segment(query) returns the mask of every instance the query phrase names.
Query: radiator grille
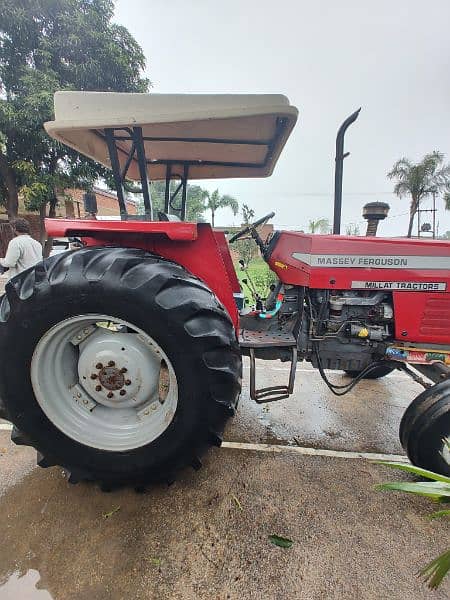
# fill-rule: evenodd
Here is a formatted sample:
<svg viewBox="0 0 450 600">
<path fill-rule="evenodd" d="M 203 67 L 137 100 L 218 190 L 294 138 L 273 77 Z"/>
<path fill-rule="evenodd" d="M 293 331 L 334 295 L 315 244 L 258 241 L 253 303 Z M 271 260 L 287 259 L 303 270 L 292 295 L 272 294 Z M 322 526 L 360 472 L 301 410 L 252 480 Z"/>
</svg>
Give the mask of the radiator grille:
<svg viewBox="0 0 450 600">
<path fill-rule="evenodd" d="M 432 298 L 426 302 L 420 325 L 420 333 L 429 335 L 450 336 L 450 299 L 442 298 Z"/>
</svg>

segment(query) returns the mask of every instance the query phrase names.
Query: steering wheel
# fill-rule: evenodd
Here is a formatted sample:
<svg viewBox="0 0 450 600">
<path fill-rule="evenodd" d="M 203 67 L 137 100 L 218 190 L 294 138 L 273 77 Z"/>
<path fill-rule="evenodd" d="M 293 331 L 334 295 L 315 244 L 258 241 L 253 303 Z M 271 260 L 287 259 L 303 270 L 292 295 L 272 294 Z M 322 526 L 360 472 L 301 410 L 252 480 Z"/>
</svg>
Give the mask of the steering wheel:
<svg viewBox="0 0 450 600">
<path fill-rule="evenodd" d="M 243 237 L 249 233 L 256 230 L 256 228 L 267 223 L 267 221 L 274 217 L 276 213 L 271 212 L 253 223 L 250 224 L 235 234 L 229 239 L 229 243 L 233 243 L 239 239 Z"/>
</svg>

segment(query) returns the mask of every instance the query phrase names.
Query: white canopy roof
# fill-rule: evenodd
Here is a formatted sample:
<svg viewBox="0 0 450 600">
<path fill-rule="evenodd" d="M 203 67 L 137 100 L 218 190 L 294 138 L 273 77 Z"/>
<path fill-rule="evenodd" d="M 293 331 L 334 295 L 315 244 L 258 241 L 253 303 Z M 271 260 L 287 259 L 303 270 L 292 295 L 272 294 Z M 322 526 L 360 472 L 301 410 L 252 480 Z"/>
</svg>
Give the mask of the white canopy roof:
<svg viewBox="0 0 450 600">
<path fill-rule="evenodd" d="M 55 93 L 55 120 L 46 123 L 45 127 L 49 135 L 102 164 L 111 167 L 104 129 L 113 129 L 120 165 L 123 170 L 132 147 L 133 128 L 141 128 L 147 163 L 148 179 L 165 179 L 168 163 L 173 175 L 182 175 L 184 166 L 189 164 L 189 179 L 243 177 L 264 177 L 270 175 L 296 121 L 298 112 L 283 95 L 266 95 L 154 94 L 114 93 L 98 92 L 68 92 Z M 128 166 L 127 179 L 140 179 L 136 153 Z"/>
</svg>

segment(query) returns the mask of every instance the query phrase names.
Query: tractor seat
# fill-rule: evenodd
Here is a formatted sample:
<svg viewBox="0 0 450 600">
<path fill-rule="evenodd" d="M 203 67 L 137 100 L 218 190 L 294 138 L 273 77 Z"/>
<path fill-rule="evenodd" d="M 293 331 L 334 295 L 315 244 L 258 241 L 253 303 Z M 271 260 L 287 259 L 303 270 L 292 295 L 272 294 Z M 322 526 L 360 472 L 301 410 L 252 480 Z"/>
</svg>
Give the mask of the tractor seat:
<svg viewBox="0 0 450 600">
<path fill-rule="evenodd" d="M 158 219 L 159 221 L 170 222 L 180 222 L 181 220 L 178 216 L 169 214 L 159 211 L 158 214 Z"/>
</svg>

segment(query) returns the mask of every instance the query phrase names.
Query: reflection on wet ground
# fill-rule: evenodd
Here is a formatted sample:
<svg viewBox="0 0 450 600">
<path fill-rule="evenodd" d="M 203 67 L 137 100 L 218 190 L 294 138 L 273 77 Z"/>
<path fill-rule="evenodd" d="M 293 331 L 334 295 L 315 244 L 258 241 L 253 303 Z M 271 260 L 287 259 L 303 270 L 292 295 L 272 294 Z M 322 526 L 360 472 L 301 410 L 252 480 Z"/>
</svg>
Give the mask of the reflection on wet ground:
<svg viewBox="0 0 450 600">
<path fill-rule="evenodd" d="M 449 532 L 450 523 L 426 520 L 430 507 L 426 500 L 373 491 L 374 485 L 391 478 L 405 478 L 366 461 L 212 449 L 198 474 L 187 470 L 172 487 L 156 486 L 144 495 L 127 489 L 105 494 L 92 484 L 68 485 L 60 468 L 36 469 L 33 449 L 11 445 L 8 432 L 0 430 L 0 600 L 166 600 L 250 600 L 262 598 L 292 598 L 322 600 L 349 598 L 404 600 L 427 600 L 431 595 L 415 576 L 420 567 L 440 552 Z M 404 375 L 396 372 L 382 380 L 364 382 L 344 398 L 334 398 L 316 372 L 301 363 L 294 397 L 274 404 L 258 406 L 249 397 L 245 387 L 238 414 L 226 430 L 226 440 L 314 446 L 331 449 L 401 453 L 396 431 L 403 411 L 421 389 Z M 259 385 L 270 385 L 287 377 L 287 365 L 260 363 L 258 371 Z M 295 540 L 291 550 L 277 548 L 267 541 L 273 533 Z M 449 581 L 432 598 L 446 600 L 450 595 Z M 336 373 L 331 376 L 342 383 L 343 377 Z"/>
<path fill-rule="evenodd" d="M 344 397 L 336 397 L 328 389 L 317 371 L 306 363 L 299 363 L 294 394 L 290 398 L 278 402 L 259 405 L 249 399 L 248 383 L 248 361 L 244 365 L 244 387 L 237 418 L 229 424 L 227 440 L 308 446 L 327 449 L 404 454 L 398 439 L 398 427 L 404 410 L 423 389 L 403 373 L 395 372 L 379 380 L 362 382 Z M 288 366 L 278 362 L 257 362 L 257 383 L 262 387 L 284 382 L 288 375 Z M 339 372 L 329 372 L 329 378 L 340 384 L 350 380 Z"/>
<path fill-rule="evenodd" d="M 23 573 L 18 572 L 20 571 L 15 571 L 8 576 L 6 580 L 0 580 L 0 600 L 53 600 L 53 598 L 47 590 L 39 589 L 38 585 L 40 578 L 39 572 L 34 569 L 30 569 Z"/>
</svg>

